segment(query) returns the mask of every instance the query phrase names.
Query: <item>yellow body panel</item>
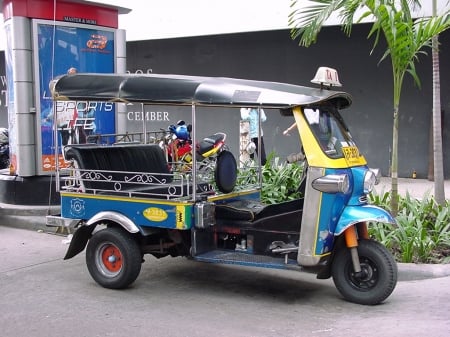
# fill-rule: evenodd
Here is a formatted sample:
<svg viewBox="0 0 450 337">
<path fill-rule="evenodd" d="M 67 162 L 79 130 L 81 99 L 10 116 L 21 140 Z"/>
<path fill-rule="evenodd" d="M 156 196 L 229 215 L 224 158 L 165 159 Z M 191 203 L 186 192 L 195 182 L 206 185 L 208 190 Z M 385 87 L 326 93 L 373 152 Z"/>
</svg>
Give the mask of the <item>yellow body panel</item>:
<svg viewBox="0 0 450 337">
<path fill-rule="evenodd" d="M 105 195 L 94 194 L 82 193 L 60 192 L 61 196 L 68 197 L 77 198 L 98 199 L 103 200 L 122 201 L 140 203 L 157 204 L 175 206 L 182 204 L 183 206 L 191 204 L 191 205 L 195 204 L 193 202 L 183 201 L 169 201 L 162 199 L 158 199 L 142 198 L 117 196 Z"/>
<path fill-rule="evenodd" d="M 212 201 L 210 202 L 216 201 L 230 199 L 235 199 L 233 198 L 249 195 L 261 192 L 260 191 L 259 189 L 250 189 L 252 190 L 248 190 L 242 191 L 229 193 L 227 194 L 223 194 L 211 196 L 208 196 L 208 201 Z"/>
<path fill-rule="evenodd" d="M 293 113 L 300 136 L 303 147 L 310 166 L 318 167 L 337 168 L 342 168 L 356 166 L 366 165 L 367 163 L 365 159 L 355 147 L 347 148 L 349 150 L 343 150 L 346 155 L 346 158 L 333 159 L 327 156 L 323 151 L 311 130 L 309 125 L 300 107 L 293 108 Z"/>
</svg>

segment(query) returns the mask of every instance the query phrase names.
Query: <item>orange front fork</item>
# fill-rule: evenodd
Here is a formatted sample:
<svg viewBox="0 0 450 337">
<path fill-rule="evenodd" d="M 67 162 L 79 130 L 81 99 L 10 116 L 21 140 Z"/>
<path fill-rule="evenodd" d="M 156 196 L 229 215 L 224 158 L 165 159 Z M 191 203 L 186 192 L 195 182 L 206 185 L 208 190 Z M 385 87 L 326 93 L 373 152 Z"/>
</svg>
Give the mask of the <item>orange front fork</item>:
<svg viewBox="0 0 450 337">
<path fill-rule="evenodd" d="M 367 224 L 366 222 L 362 222 L 355 225 L 357 226 L 357 230 L 358 236 L 360 239 L 369 239 L 369 236 Z"/>
<path fill-rule="evenodd" d="M 353 248 L 358 246 L 358 238 L 356 228 L 355 226 L 349 226 L 344 232 L 344 234 L 346 245 L 349 248 Z"/>
<path fill-rule="evenodd" d="M 361 273 L 361 268 L 357 247 L 358 247 L 358 237 L 363 238 L 368 238 L 368 234 L 367 227 L 366 223 L 359 223 L 354 226 L 348 227 L 344 232 L 344 236 L 347 248 L 349 248 L 352 260 L 353 268 L 356 273 Z"/>
</svg>

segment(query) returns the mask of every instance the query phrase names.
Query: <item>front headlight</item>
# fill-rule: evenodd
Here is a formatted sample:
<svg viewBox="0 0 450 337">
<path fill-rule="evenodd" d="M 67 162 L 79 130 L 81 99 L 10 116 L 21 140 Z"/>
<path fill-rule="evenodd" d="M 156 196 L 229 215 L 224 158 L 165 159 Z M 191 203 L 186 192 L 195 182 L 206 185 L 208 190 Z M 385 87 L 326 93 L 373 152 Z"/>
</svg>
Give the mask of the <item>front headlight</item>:
<svg viewBox="0 0 450 337">
<path fill-rule="evenodd" d="M 369 169 L 370 170 L 367 170 L 364 176 L 364 193 L 367 194 L 371 193 L 375 185 L 376 183 L 377 185 L 377 177 L 375 172 Z"/>
<path fill-rule="evenodd" d="M 332 174 L 315 179 L 312 183 L 312 187 L 317 190 L 326 193 L 343 193 L 345 194 L 349 192 L 350 188 L 350 183 L 349 178 L 347 174 L 331 175 Z"/>
</svg>

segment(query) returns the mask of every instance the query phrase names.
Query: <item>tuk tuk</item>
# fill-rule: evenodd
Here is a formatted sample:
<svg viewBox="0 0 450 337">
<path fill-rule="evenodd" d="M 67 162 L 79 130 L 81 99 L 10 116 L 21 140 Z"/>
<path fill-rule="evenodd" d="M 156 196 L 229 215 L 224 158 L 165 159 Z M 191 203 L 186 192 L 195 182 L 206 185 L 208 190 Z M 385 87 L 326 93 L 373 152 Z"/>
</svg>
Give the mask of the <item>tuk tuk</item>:
<svg viewBox="0 0 450 337">
<path fill-rule="evenodd" d="M 57 169 L 58 188 L 61 198 L 61 214 L 47 217 L 48 226 L 65 226 L 73 229 L 74 233 L 64 259 L 70 259 L 86 249 L 86 264 L 92 278 L 101 286 L 116 289 L 128 287 L 138 278 L 145 253 L 159 258 L 183 256 L 201 262 L 312 272 L 320 279 L 332 278 L 336 287 L 345 300 L 364 305 L 378 304 L 390 296 L 397 283 L 397 265 L 391 253 L 382 245 L 369 237 L 368 222 L 396 223 L 394 218 L 385 210 L 368 203 L 368 195 L 379 180 L 378 170 L 368 168 L 365 158 L 358 149 L 339 111 L 351 105 L 351 96 L 345 92 L 332 90 L 339 84 L 336 70 L 329 68 L 320 68 L 314 81 L 321 86 L 317 88 L 281 83 L 230 78 L 148 74 L 85 74 L 65 75 L 54 79 L 50 84 L 55 111 L 61 101 L 84 101 L 189 106 L 192 120 L 192 143 L 196 145 L 196 110 L 206 106 L 211 113 L 218 107 L 236 108 L 277 109 L 282 115 L 295 121 L 301 145 L 296 158 L 304 161 L 303 176 L 298 188 L 300 198 L 271 205 L 261 203 L 261 165 L 239 166 L 234 154 L 225 148 L 218 153 L 211 175 L 200 174 L 198 167 L 201 157 L 192 154 L 189 169 L 178 170 L 170 163 L 159 143 L 118 141 L 110 144 L 67 145 L 62 149 L 67 166 Z"/>
</svg>

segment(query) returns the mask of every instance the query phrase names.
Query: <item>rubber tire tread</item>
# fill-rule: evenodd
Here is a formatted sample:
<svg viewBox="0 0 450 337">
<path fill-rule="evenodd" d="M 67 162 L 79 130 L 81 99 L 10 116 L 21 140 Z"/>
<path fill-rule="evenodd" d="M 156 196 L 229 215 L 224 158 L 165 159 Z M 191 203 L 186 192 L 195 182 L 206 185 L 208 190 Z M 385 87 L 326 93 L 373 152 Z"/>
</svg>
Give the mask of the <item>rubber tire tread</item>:
<svg viewBox="0 0 450 337">
<path fill-rule="evenodd" d="M 90 274 L 95 281 L 100 285 L 106 288 L 113 289 L 121 289 L 126 288 L 132 284 L 137 278 L 140 272 L 142 263 L 142 255 L 138 244 L 131 234 L 119 227 L 108 227 L 95 233 L 89 241 L 86 250 L 86 263 Z M 95 264 L 96 258 L 95 256 L 97 247 L 106 242 L 110 242 L 118 247 L 122 253 L 123 263 L 123 267 L 120 273 L 113 277 L 108 277 L 102 274 Z"/>
<path fill-rule="evenodd" d="M 375 287 L 369 290 L 359 289 L 351 283 L 349 272 L 353 269 L 350 250 L 345 247 L 336 252 L 331 269 L 334 284 L 338 290 L 345 299 L 354 303 L 366 305 L 374 305 L 383 302 L 393 291 L 396 285 L 398 276 L 397 265 L 392 255 L 385 246 L 374 240 L 360 240 L 358 243 L 358 253 L 360 258 L 367 258 L 376 264 L 379 279 Z"/>
</svg>

